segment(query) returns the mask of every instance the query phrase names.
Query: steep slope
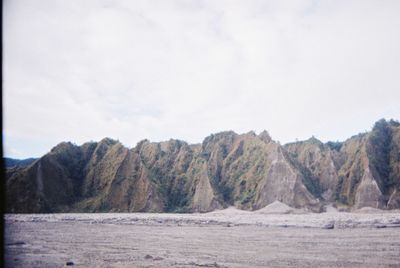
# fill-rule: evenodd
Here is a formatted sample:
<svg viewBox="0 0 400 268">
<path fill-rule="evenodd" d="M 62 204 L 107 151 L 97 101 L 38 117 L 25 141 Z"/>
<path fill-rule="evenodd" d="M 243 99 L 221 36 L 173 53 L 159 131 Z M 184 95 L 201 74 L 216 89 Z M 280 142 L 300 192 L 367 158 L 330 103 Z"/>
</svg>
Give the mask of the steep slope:
<svg viewBox="0 0 400 268">
<path fill-rule="evenodd" d="M 92 153 L 95 143 L 85 144 L 79 147 L 70 143 L 63 142 L 56 146 L 47 154 L 26 168 L 17 170 L 11 174 L 6 183 L 7 189 L 6 199 L 7 205 L 7 210 L 11 212 L 51 212 L 60 210 L 64 206 L 69 206 L 79 198 L 82 178 L 84 175 L 84 164 Z"/>
<path fill-rule="evenodd" d="M 366 147 L 371 175 L 376 182 L 381 194 L 380 201 L 383 206 L 396 206 L 399 202 L 399 196 L 398 191 L 400 188 L 400 174 L 399 170 L 400 158 L 400 124 L 392 120 L 388 122 L 384 120 L 380 120 L 375 125 L 373 129 L 369 135 Z"/>
<path fill-rule="evenodd" d="M 141 161 L 137 150 L 129 150 L 119 142 L 106 138 L 96 145 L 92 155 L 84 169 L 84 177 L 82 177 L 82 185 L 81 189 L 82 193 L 81 200 L 75 204 L 72 209 L 74 211 L 106 212 L 109 211 L 124 211 L 128 212 L 133 211 L 163 211 L 163 203 L 150 179 L 148 171 Z"/>
<path fill-rule="evenodd" d="M 398 122 L 392 121 L 388 122 L 384 120 L 380 120 L 374 126 L 371 132 L 351 138 L 344 144 L 342 152 L 345 157 L 345 161 L 339 172 L 339 182 L 338 186 L 339 200 L 349 205 L 353 205 L 357 208 L 368 206 L 378 208 L 389 208 L 398 207 L 398 191 L 400 184 L 400 173 L 398 167 L 400 162 L 399 153 L 399 148 L 400 136 L 397 134 L 400 129 Z"/>
<path fill-rule="evenodd" d="M 319 211 L 318 202 L 310 193 L 303 183 L 304 179 L 302 175 L 291 163 L 281 146 L 277 143 L 270 139 L 268 133 L 264 132 L 258 136 L 252 132 L 242 135 L 238 135 L 232 132 L 222 132 L 208 137 L 204 140 L 202 153 L 208 162 L 209 174 L 213 186 L 219 194 L 219 200 L 225 206 L 232 204 L 243 209 L 258 209 L 277 200 L 284 202 L 295 207 L 301 207 L 306 206 Z"/>
<path fill-rule="evenodd" d="M 293 207 L 320 211 L 323 204 L 334 203 L 351 208 L 371 207 L 388 209 L 400 208 L 400 126 L 399 122 L 382 120 L 377 122 L 371 132 L 355 136 L 342 143 L 323 143 L 315 138 L 282 146 L 273 140 L 265 130 L 257 136 L 254 132 L 239 135 L 231 131 L 213 134 L 205 138 L 202 144 L 190 145 L 183 141 L 171 140 L 157 143 L 143 140 L 130 150 L 117 141 L 107 138 L 97 142 L 86 143 L 80 146 L 65 142 L 59 144 L 48 153 L 28 166 L 7 169 L 7 212 L 106 212 L 110 211 L 123 212 L 143 211 L 164 212 L 204 212 L 233 205 L 241 209 L 256 210 L 278 201 Z"/>
<path fill-rule="evenodd" d="M 400 165 L 400 124 L 395 121 L 380 120 L 374 126 L 371 132 L 357 135 L 352 137 L 343 143 L 331 143 L 323 144 L 315 138 L 302 142 L 288 144 L 284 147 L 300 165 L 299 169 L 308 174 L 319 188 L 323 199 L 327 201 L 334 201 L 347 206 L 357 208 L 365 207 L 384 208 L 399 208 Z"/>
<path fill-rule="evenodd" d="M 363 134 L 361 135 L 355 136 L 346 141 L 343 145 L 341 151 L 343 158 L 343 164 L 338 171 L 339 179 L 336 191 L 337 200 L 341 203 L 359 208 L 365 206 L 378 208 L 383 206 L 381 198 L 382 194 L 378 187 L 375 178 L 373 178 L 370 168 L 370 164 L 368 154 L 366 147 L 368 142 L 369 134 Z"/>
<path fill-rule="evenodd" d="M 151 143 L 146 140 L 141 143 L 138 152 L 144 166 L 149 172 L 151 180 L 164 203 L 164 211 L 191 211 L 191 192 L 189 192 L 190 184 L 191 183 L 190 179 L 186 174 L 188 171 L 194 156 L 194 152 L 187 143 L 177 140 L 171 140 L 159 143 Z"/>
<path fill-rule="evenodd" d="M 299 165 L 299 169 L 309 180 L 312 191 L 316 195 L 320 196 L 327 201 L 334 201 L 335 197 L 334 190 L 338 182 L 338 167 L 340 164 L 340 153 L 335 149 L 326 144 L 325 144 L 313 137 L 311 139 L 301 142 L 287 144 L 284 147 Z"/>
</svg>

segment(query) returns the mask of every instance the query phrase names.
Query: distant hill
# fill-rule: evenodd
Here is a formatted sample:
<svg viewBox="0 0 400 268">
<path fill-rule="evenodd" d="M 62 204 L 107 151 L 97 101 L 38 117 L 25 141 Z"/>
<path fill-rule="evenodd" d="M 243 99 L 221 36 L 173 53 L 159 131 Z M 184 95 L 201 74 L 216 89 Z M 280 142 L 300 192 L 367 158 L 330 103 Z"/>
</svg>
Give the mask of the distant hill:
<svg viewBox="0 0 400 268">
<path fill-rule="evenodd" d="M 24 167 L 28 166 L 34 162 L 37 158 L 17 159 L 9 158 L 5 157 L 4 160 L 4 161 L 6 168 L 17 167 Z"/>
<path fill-rule="evenodd" d="M 387 209 L 400 208 L 400 124 L 396 121 L 379 120 L 370 132 L 354 136 L 343 142 L 324 143 L 313 137 L 308 140 L 281 145 L 273 140 L 265 130 L 257 136 L 254 132 L 239 135 L 232 131 L 221 132 L 206 137 L 202 143 L 192 145 L 178 139 L 161 142 L 140 141 L 133 149 L 126 148 L 118 141 L 106 138 L 98 142 L 91 142 L 78 146 L 68 142 L 62 142 L 45 155 L 31 165 L 7 170 L 7 212 L 14 212 L 164 212 L 204 212 L 231 206 L 247 210 L 256 210 L 278 201 L 295 208 L 302 208 L 318 212 L 327 203 L 350 209 L 369 207 Z"/>
</svg>

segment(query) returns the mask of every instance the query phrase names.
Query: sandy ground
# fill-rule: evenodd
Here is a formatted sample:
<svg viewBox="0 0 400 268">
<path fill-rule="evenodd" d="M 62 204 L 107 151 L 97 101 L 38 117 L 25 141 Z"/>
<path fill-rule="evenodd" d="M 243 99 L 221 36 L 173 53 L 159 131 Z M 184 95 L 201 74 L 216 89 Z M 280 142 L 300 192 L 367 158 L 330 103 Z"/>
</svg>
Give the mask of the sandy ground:
<svg viewBox="0 0 400 268">
<path fill-rule="evenodd" d="M 121 214 L 114 213 L 104 214 L 13 214 L 6 215 L 6 249 L 5 254 L 7 267 L 66 267 L 67 262 L 73 262 L 73 267 L 400 267 L 400 227 L 400 212 L 362 211 L 355 213 L 332 212 L 319 214 L 299 213 L 283 214 L 266 210 L 255 212 L 240 211 L 233 208 L 204 214 L 153 214 L 143 213 Z"/>
</svg>

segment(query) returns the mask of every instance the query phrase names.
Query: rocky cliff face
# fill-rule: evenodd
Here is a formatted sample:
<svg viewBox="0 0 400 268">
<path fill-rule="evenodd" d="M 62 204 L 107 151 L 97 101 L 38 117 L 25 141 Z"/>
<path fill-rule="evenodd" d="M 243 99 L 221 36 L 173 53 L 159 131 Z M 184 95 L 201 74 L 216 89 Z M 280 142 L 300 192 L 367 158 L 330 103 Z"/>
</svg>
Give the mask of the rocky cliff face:
<svg viewBox="0 0 400 268">
<path fill-rule="evenodd" d="M 309 139 L 308 141 L 293 143 L 285 145 L 285 149 L 287 150 L 291 157 L 295 159 L 298 163 L 300 171 L 308 178 L 314 194 L 321 197 L 327 201 L 334 201 L 335 199 L 334 191 L 338 181 L 338 172 L 341 160 L 341 154 L 336 150 L 314 138 Z"/>
<path fill-rule="evenodd" d="M 343 206 L 358 208 L 365 206 L 381 208 L 400 208 L 400 125 L 396 121 L 378 121 L 371 132 L 352 137 L 343 143 L 323 143 L 314 138 L 282 146 L 273 140 L 266 131 L 257 135 L 253 132 L 239 135 L 231 131 L 210 135 L 200 145 L 190 145 L 183 141 L 173 140 L 157 143 L 144 140 L 131 149 L 124 147 L 120 142 L 107 138 L 99 142 L 86 143 L 80 146 L 65 142 L 58 145 L 47 154 L 26 167 L 7 169 L 7 212 L 105 212 L 109 211 L 120 212 L 146 211 L 159 212 L 204 212 L 233 205 L 242 209 L 253 210 L 261 208 L 277 200 L 297 208 L 307 208 L 313 211 L 321 211 L 322 204 L 334 202 Z"/>
<path fill-rule="evenodd" d="M 387 209 L 399 208 L 400 173 L 399 169 L 400 157 L 400 134 L 400 124 L 395 121 L 380 120 L 374 126 L 371 132 L 354 136 L 342 143 L 331 143 L 323 144 L 315 139 L 286 145 L 285 147 L 300 164 L 302 168 L 315 180 L 322 198 L 327 201 L 333 201 L 346 206 L 357 208 L 370 207 Z"/>
</svg>

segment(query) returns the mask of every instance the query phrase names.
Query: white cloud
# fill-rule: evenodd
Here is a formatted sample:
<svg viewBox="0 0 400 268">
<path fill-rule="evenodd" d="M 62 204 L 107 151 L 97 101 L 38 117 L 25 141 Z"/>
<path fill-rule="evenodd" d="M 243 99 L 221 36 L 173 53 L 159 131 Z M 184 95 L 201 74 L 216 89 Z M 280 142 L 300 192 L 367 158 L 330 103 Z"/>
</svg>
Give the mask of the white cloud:
<svg viewBox="0 0 400 268">
<path fill-rule="evenodd" d="M 70 140 L 79 143 L 108 136 L 118 138 L 126 145 L 133 146 L 141 139 L 162 140 L 173 137 L 199 143 L 209 133 L 230 129 L 240 132 L 268 129 L 274 138 L 284 142 L 307 138 L 314 135 L 324 140 L 340 140 L 370 128 L 374 121 L 383 117 L 400 119 L 400 64 L 399 1 L 393 1 L 169 1 L 41 1 L 13 0 L 4 3 L 4 133 L 11 148 L 17 147 L 15 142 L 23 140 L 42 144 L 42 150 L 25 148 L 26 156 L 37 156 L 49 150 L 48 146 L 63 140 Z"/>
</svg>

